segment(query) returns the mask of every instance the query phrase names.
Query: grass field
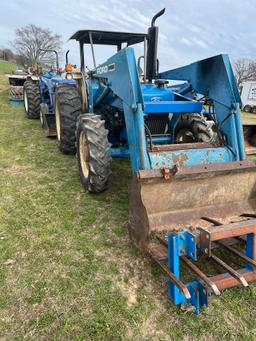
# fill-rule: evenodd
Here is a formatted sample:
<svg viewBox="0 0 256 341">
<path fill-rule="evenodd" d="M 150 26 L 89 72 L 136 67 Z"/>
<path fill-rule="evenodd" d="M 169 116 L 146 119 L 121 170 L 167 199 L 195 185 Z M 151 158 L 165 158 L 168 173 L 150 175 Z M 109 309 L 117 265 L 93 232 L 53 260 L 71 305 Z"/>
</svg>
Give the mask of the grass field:
<svg viewBox="0 0 256 341">
<path fill-rule="evenodd" d="M 130 243 L 127 232 L 128 206 L 130 172 L 127 161 L 113 161 L 113 172 L 108 191 L 99 195 L 90 195 L 83 192 L 79 182 L 75 157 L 62 155 L 58 150 L 56 140 L 44 138 L 38 120 L 26 120 L 22 106 L 13 107 L 8 103 L 7 80 L 2 74 L 6 71 L 10 71 L 14 66 L 0 61 L 0 169 L 0 340 L 7 340 L 256 340 L 256 288 L 254 284 L 245 289 L 235 288 L 224 292 L 220 298 L 212 297 L 208 308 L 198 317 L 181 310 L 167 299 L 167 279 Z"/>
</svg>

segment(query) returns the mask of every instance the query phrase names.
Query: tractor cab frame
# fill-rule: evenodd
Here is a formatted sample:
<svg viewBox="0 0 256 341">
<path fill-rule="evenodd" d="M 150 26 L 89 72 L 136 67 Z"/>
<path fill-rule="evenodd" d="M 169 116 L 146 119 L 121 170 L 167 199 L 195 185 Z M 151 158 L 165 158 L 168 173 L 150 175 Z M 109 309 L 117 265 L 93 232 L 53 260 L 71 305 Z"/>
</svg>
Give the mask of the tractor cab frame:
<svg viewBox="0 0 256 341">
<path fill-rule="evenodd" d="M 98 30 L 79 30 L 69 38 L 75 40 L 79 42 L 80 52 L 80 59 L 81 71 L 85 71 L 85 62 L 84 45 L 90 45 L 91 49 L 92 57 L 95 70 L 97 66 L 95 53 L 94 49 L 94 45 L 101 45 L 116 46 L 117 52 L 121 50 L 122 48 L 131 46 L 135 44 L 144 43 L 144 54 L 146 54 L 147 42 L 147 34 L 141 33 L 135 33 L 121 32 Z M 144 68 L 146 68 L 146 59 L 145 57 Z"/>
</svg>

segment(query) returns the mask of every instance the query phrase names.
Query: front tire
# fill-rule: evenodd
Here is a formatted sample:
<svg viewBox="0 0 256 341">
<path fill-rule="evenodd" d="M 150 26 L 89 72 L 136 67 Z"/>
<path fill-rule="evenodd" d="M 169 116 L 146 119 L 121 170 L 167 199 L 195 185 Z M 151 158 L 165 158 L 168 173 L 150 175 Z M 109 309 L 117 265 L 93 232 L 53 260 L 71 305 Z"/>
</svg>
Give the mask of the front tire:
<svg viewBox="0 0 256 341">
<path fill-rule="evenodd" d="M 40 117 L 40 92 L 39 85 L 35 82 L 30 79 L 29 79 L 25 81 L 23 90 L 24 102 L 24 106 L 26 114 L 29 119 L 36 119 Z"/>
<path fill-rule="evenodd" d="M 81 113 L 81 100 L 79 95 L 78 90 L 75 86 L 71 85 L 62 85 L 58 87 L 56 92 L 55 111 L 57 138 L 59 142 L 59 148 L 62 153 L 67 154 L 76 154 L 76 123 L 78 118 Z"/>
<path fill-rule="evenodd" d="M 105 127 L 105 123 L 99 115 L 91 114 L 84 114 L 79 117 L 77 124 L 76 138 L 77 140 L 77 157 L 79 173 L 82 186 L 88 191 L 92 193 L 98 193 L 104 191 L 107 187 L 108 179 L 111 172 L 111 159 L 109 152 L 110 145 L 108 141 L 108 131 Z"/>
</svg>

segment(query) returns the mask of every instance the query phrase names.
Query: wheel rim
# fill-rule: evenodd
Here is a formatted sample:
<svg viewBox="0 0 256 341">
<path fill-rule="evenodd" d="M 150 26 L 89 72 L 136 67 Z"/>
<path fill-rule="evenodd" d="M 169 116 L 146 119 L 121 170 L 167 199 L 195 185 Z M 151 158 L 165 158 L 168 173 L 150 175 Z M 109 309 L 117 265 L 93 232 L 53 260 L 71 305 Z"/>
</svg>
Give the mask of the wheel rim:
<svg viewBox="0 0 256 341">
<path fill-rule="evenodd" d="M 58 103 L 56 99 L 55 115 L 56 121 L 56 126 L 57 138 L 59 142 L 60 140 L 60 134 L 61 136 L 60 129 L 60 113 Z"/>
<path fill-rule="evenodd" d="M 26 90 L 24 90 L 24 101 L 25 111 L 28 112 L 28 100 Z"/>
<path fill-rule="evenodd" d="M 81 168 L 82 168 L 82 172 L 85 178 L 88 178 L 89 172 L 89 158 L 87 144 L 85 134 L 83 131 L 80 133 L 79 140 L 79 152 Z"/>
<path fill-rule="evenodd" d="M 190 143 L 194 142 L 195 138 L 194 135 L 191 130 L 187 129 L 184 128 L 179 131 L 178 132 L 176 136 L 176 143 Z"/>
</svg>

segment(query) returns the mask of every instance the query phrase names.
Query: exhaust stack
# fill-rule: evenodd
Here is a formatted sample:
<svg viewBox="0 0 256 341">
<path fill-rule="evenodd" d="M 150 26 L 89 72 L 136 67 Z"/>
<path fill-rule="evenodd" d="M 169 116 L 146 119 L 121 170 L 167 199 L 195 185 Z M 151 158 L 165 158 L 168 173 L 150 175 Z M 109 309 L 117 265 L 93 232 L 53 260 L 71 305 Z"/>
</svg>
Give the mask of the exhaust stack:
<svg viewBox="0 0 256 341">
<path fill-rule="evenodd" d="M 156 19 L 161 16 L 165 13 L 165 8 L 164 8 L 155 15 L 152 19 L 151 23 L 151 27 L 148 28 L 148 31 L 147 42 L 148 40 L 147 51 L 146 80 L 151 83 L 154 78 L 155 80 L 157 73 L 157 56 L 158 36 L 158 28 L 155 24 Z"/>
</svg>

